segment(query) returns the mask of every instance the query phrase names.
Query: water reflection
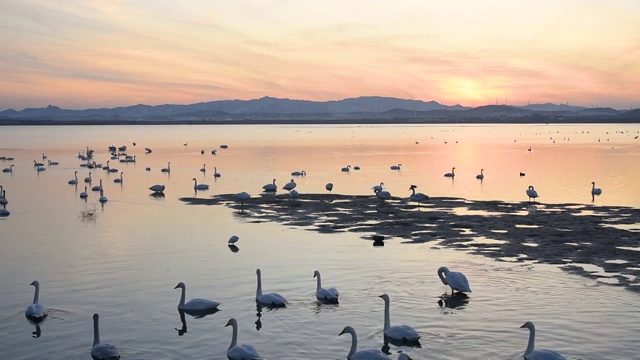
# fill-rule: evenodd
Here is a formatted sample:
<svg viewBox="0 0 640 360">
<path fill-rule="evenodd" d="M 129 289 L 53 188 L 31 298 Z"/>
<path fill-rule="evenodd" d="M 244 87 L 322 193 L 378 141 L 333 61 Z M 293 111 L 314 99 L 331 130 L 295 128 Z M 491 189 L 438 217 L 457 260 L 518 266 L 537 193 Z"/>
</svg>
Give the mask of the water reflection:
<svg viewBox="0 0 640 360">
<path fill-rule="evenodd" d="M 35 331 L 32 332 L 32 336 L 33 338 L 37 338 L 41 337 L 41 329 L 39 324 L 36 324 L 35 327 Z"/>
<path fill-rule="evenodd" d="M 211 315 L 216 313 L 220 310 L 216 308 L 215 309 L 201 310 L 178 310 L 180 319 L 182 326 L 181 328 L 173 328 L 178 332 L 178 336 L 183 336 L 187 331 L 187 323 L 185 314 L 188 314 L 194 318 L 197 319 L 203 318 L 209 315 Z"/>
<path fill-rule="evenodd" d="M 256 330 L 259 331 L 262 327 L 261 316 L 262 318 L 262 305 L 256 302 L 256 308 L 257 314 L 256 312 L 257 319 L 255 323 L 256 327 Z"/>
<path fill-rule="evenodd" d="M 239 249 L 236 245 L 230 244 L 229 243 L 228 248 L 229 248 L 231 252 L 236 253 L 240 250 Z"/>
<path fill-rule="evenodd" d="M 421 348 L 421 344 L 419 340 L 396 339 L 392 338 L 389 337 L 385 335 L 384 338 L 384 344 L 382 348 L 383 353 L 386 348 L 388 352 L 389 350 L 389 344 L 391 344 L 395 346 L 400 346 L 417 348 Z M 389 354 L 391 353 L 387 352 L 385 353 Z"/>
<path fill-rule="evenodd" d="M 453 309 L 457 309 L 457 308 L 461 309 L 465 308 L 469 301 L 469 297 L 467 294 L 459 292 L 455 293 L 452 295 L 445 291 L 439 298 L 438 302 L 439 306 Z"/>
</svg>

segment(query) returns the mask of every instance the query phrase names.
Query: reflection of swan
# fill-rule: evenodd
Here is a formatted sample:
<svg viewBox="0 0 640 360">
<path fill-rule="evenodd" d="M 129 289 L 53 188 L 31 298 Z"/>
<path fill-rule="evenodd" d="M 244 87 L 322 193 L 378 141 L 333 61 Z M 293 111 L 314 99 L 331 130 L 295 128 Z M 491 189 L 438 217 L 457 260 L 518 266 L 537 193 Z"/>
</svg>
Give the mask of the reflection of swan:
<svg viewBox="0 0 640 360">
<path fill-rule="evenodd" d="M 303 171 L 295 171 L 290 174 L 293 176 L 306 176 L 306 171 L 302 170 Z"/>
<path fill-rule="evenodd" d="M 400 164 L 396 165 L 390 166 L 390 169 L 393 170 L 400 170 L 402 165 Z"/>
<path fill-rule="evenodd" d="M 429 196 L 426 195 L 422 193 L 416 193 L 415 190 L 418 187 L 415 185 L 411 185 L 409 190 L 412 191 L 412 195 L 409 196 L 410 201 L 418 202 L 418 207 L 419 207 L 421 202 L 429 200 Z"/>
<path fill-rule="evenodd" d="M 6 173 L 12 173 L 13 171 L 14 166 L 13 164 L 11 165 L 9 166 L 11 167 L 3 169 L 3 172 Z"/>
<path fill-rule="evenodd" d="M 189 311 L 201 311 L 212 310 L 217 309 L 220 303 L 213 301 L 205 299 L 196 298 L 192 299 L 185 303 L 186 291 L 186 286 L 183 282 L 179 282 L 174 289 L 181 288 L 181 295 L 178 306 L 178 309 L 189 313 Z"/>
<path fill-rule="evenodd" d="M 78 171 L 74 171 L 74 179 L 69 180 L 68 183 L 68 184 L 72 184 L 74 185 L 78 184 L 78 182 L 77 175 Z"/>
<path fill-rule="evenodd" d="M 467 305 L 469 301 L 469 297 L 466 293 L 459 292 L 452 295 L 445 293 L 440 296 L 438 303 L 441 307 L 451 308 L 452 309 L 458 308 L 462 308 Z"/>
<path fill-rule="evenodd" d="M 356 331 L 351 326 L 347 326 L 340 332 L 339 336 L 347 333 L 351 334 L 352 340 L 350 350 L 347 356 L 347 360 L 388 360 L 389 358 L 386 354 L 381 351 L 377 349 L 369 349 L 358 351 L 357 350 L 358 341 Z"/>
<path fill-rule="evenodd" d="M 326 190 L 329 190 L 327 191 L 331 192 L 333 188 L 333 184 L 331 183 L 327 183 L 325 186 Z"/>
<path fill-rule="evenodd" d="M 273 192 L 277 191 L 276 179 L 273 179 L 273 183 L 264 185 L 263 188 L 264 191 L 267 192 Z"/>
<path fill-rule="evenodd" d="M 533 198 L 535 202 L 535 200 L 538 196 L 538 194 L 534 187 L 530 185 L 526 191 L 527 196 L 529 197 L 529 201 L 531 201 L 532 197 Z"/>
<path fill-rule="evenodd" d="M 207 184 L 198 184 L 196 178 L 191 179 L 194 181 L 194 189 L 197 190 L 207 190 L 209 189 L 209 185 Z"/>
<path fill-rule="evenodd" d="M 443 266 L 438 269 L 437 273 L 443 284 L 450 286 L 453 294 L 454 290 L 461 292 L 472 292 L 469 285 L 468 281 L 466 277 L 463 273 L 459 272 L 451 271 L 446 267 Z"/>
<path fill-rule="evenodd" d="M 341 168 L 341 171 L 344 172 L 349 172 L 351 168 L 351 167 L 352 166 L 348 165 L 345 167 Z"/>
<path fill-rule="evenodd" d="M 594 195 L 601 195 L 602 191 L 600 188 L 596 188 L 595 186 L 595 182 L 592 182 L 592 187 L 591 194 Z"/>
<path fill-rule="evenodd" d="M 254 359 L 259 360 L 261 358 L 257 351 L 253 346 L 245 344 L 237 345 L 238 329 L 238 325 L 236 319 L 232 318 L 226 323 L 225 327 L 231 325 L 233 330 L 232 339 L 231 343 L 227 351 L 227 356 L 229 360 L 250 360 Z"/>
<path fill-rule="evenodd" d="M 324 302 L 331 303 L 338 303 L 339 293 L 337 289 L 333 288 L 322 288 L 321 283 L 321 276 L 319 271 L 315 269 L 314 274 L 314 278 L 317 278 L 317 283 L 316 294 L 317 300 Z"/>
<path fill-rule="evenodd" d="M 239 251 L 239 250 L 238 246 L 237 246 L 233 244 L 228 244 L 228 246 L 231 252 L 236 253 Z"/>
<path fill-rule="evenodd" d="M 36 324 L 35 329 L 36 330 L 32 332 L 32 336 L 33 338 L 37 338 L 41 337 L 41 329 L 39 324 Z"/>
<path fill-rule="evenodd" d="M 444 174 L 444 177 L 453 177 L 451 178 L 455 177 L 455 167 L 453 167 L 451 172 L 447 173 Z"/>
<path fill-rule="evenodd" d="M 261 270 L 257 268 L 256 272 L 257 276 L 257 282 L 256 301 L 260 304 L 265 306 L 276 307 L 286 307 L 287 301 L 282 295 L 275 293 L 271 293 L 263 294 L 262 290 L 261 277 Z"/>
<path fill-rule="evenodd" d="M 170 168 L 170 162 L 168 162 L 168 164 L 167 168 L 163 168 L 162 167 L 161 172 L 170 173 L 171 169 Z"/>
<path fill-rule="evenodd" d="M 562 355 L 552 350 L 544 349 L 538 350 L 534 350 L 535 334 L 535 326 L 531 321 L 527 321 L 526 323 L 521 326 L 521 328 L 528 328 L 530 331 L 530 333 L 527 347 L 524 354 L 524 358 L 528 360 L 550 360 L 557 359 L 555 360 L 566 359 Z"/>
<path fill-rule="evenodd" d="M 288 191 L 293 190 L 296 186 L 296 184 L 294 180 L 292 178 L 291 181 L 283 186 L 283 189 Z"/>
<path fill-rule="evenodd" d="M 390 299 L 387 293 L 379 296 L 384 300 L 385 304 L 384 319 L 384 324 L 383 328 L 385 337 L 391 340 L 401 341 L 406 342 L 418 342 L 421 336 L 417 332 L 417 331 L 410 326 L 406 325 L 402 325 L 390 326 Z"/>
<path fill-rule="evenodd" d="M 187 324 L 185 314 L 185 312 L 181 310 L 179 310 L 179 314 L 181 323 L 182 324 L 182 328 L 178 329 L 179 328 L 173 328 L 178 332 L 178 336 L 183 336 L 187 331 Z"/>
<path fill-rule="evenodd" d="M 483 170 L 485 169 L 481 169 L 481 170 L 480 174 L 476 175 L 476 179 L 478 179 L 482 180 L 484 177 Z"/>
<path fill-rule="evenodd" d="M 93 359 L 102 360 L 116 360 L 121 358 L 116 347 L 108 343 L 100 343 L 99 324 L 99 316 L 96 312 L 93 316 L 94 338 L 93 345 L 91 351 L 91 355 Z"/>
<path fill-rule="evenodd" d="M 34 322 L 40 322 L 44 320 L 48 315 L 48 311 L 45 305 L 39 303 L 39 293 L 40 285 L 37 280 L 31 283 L 35 288 L 34 298 L 33 299 L 33 303 L 28 306 L 25 313 L 26 318 Z"/>
<path fill-rule="evenodd" d="M 149 186 L 149 190 L 150 190 L 157 194 L 162 193 L 165 189 L 165 187 L 166 186 L 157 184 L 150 187 Z"/>
</svg>

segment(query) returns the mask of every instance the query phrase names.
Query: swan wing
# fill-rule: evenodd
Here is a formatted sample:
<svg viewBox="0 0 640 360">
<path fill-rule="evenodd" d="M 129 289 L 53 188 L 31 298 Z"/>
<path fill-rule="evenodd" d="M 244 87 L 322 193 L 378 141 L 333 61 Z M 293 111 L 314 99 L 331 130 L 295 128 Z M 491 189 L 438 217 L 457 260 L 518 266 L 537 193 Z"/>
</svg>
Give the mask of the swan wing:
<svg viewBox="0 0 640 360">
<path fill-rule="evenodd" d="M 388 356 L 381 351 L 376 349 L 367 349 L 356 352 L 350 359 L 351 360 L 388 360 L 389 358 Z"/>
<path fill-rule="evenodd" d="M 338 290 L 334 288 L 322 288 L 317 291 L 316 296 L 318 300 L 329 301 L 337 301 L 339 296 Z"/>
<path fill-rule="evenodd" d="M 541 349 L 539 350 L 535 350 L 529 354 L 525 356 L 524 355 L 525 360 L 566 360 L 566 358 L 560 354 L 555 351 L 546 349 Z"/>
<path fill-rule="evenodd" d="M 30 304 L 27 308 L 25 315 L 28 318 L 34 320 L 41 320 L 48 316 L 48 311 L 46 307 L 42 304 L 38 303 L 34 304 Z"/>
<path fill-rule="evenodd" d="M 183 305 L 180 309 L 185 310 L 201 310 L 212 309 L 217 308 L 220 304 L 220 303 L 213 301 L 205 299 L 196 298 L 189 301 Z"/>
<path fill-rule="evenodd" d="M 258 302 L 264 305 L 269 306 L 284 306 L 287 304 L 287 300 L 282 296 L 280 294 L 274 293 L 268 293 L 262 295 L 257 298 Z"/>
<path fill-rule="evenodd" d="M 384 331 L 385 335 L 391 339 L 402 340 L 411 342 L 414 341 L 418 341 L 421 336 L 417 332 L 417 331 L 410 326 L 406 325 L 396 325 L 398 326 L 393 326 Z"/>
<path fill-rule="evenodd" d="M 255 348 L 250 345 L 244 344 L 242 345 L 238 345 L 232 348 L 227 351 L 227 355 L 228 359 L 235 360 L 255 360 L 262 359 Z"/>
<path fill-rule="evenodd" d="M 468 280 L 464 274 L 460 272 L 449 272 L 446 277 L 449 284 L 452 289 L 462 292 L 471 292 Z"/>
<path fill-rule="evenodd" d="M 91 354 L 92 358 L 100 360 L 117 360 L 121 358 L 116 347 L 113 345 L 106 343 L 99 343 L 92 347 Z"/>
</svg>

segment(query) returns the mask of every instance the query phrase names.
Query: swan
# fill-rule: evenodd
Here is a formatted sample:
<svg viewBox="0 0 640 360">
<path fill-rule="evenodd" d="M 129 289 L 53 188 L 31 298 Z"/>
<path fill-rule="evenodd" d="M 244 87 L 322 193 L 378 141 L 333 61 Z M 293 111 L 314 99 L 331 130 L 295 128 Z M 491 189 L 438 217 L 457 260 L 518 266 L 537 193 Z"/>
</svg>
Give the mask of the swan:
<svg viewBox="0 0 640 360">
<path fill-rule="evenodd" d="M 168 164 L 167 168 L 163 168 L 162 167 L 161 172 L 170 173 L 171 169 L 170 171 L 170 162 L 168 162 Z"/>
<path fill-rule="evenodd" d="M 235 235 L 234 235 L 232 236 L 231 236 L 228 242 L 228 244 L 235 244 L 238 240 L 239 242 L 239 237 Z"/>
<path fill-rule="evenodd" d="M 114 183 L 122 183 L 123 181 L 123 171 L 122 173 L 121 171 L 120 176 L 121 177 L 114 179 Z"/>
<path fill-rule="evenodd" d="M 342 168 L 341 171 L 344 172 L 349 172 L 351 168 L 351 165 L 347 165 L 347 166 Z"/>
<path fill-rule="evenodd" d="M 296 184 L 292 178 L 291 181 L 283 186 L 283 189 L 289 191 L 293 190 L 296 186 Z"/>
<path fill-rule="evenodd" d="M 83 193 L 82 191 L 79 195 L 80 198 L 86 199 L 88 196 L 87 190 L 87 186 L 85 186 L 85 189 Z"/>
<path fill-rule="evenodd" d="M 213 176 L 217 178 L 217 177 L 221 177 L 221 175 L 218 171 L 217 173 L 217 167 L 214 167 L 214 171 Z"/>
<path fill-rule="evenodd" d="M 429 200 L 429 196 L 426 195 L 422 193 L 416 193 L 415 190 L 418 187 L 415 185 L 411 185 L 409 189 L 412 193 L 409 198 L 410 201 L 413 201 L 418 202 L 418 207 L 419 207 L 421 202 Z"/>
<path fill-rule="evenodd" d="M 595 186 L 595 182 L 592 182 L 592 189 L 591 191 L 592 195 L 600 195 L 602 194 L 602 190 L 600 188 L 596 188 Z"/>
<path fill-rule="evenodd" d="M 225 327 L 232 326 L 233 331 L 231 343 L 227 351 L 227 358 L 230 360 L 257 360 L 262 359 L 255 348 L 253 346 L 245 344 L 237 345 L 237 341 L 238 325 L 236 319 L 232 318 L 226 323 Z"/>
<path fill-rule="evenodd" d="M 99 324 L 99 315 L 95 312 L 93 316 L 94 338 L 91 353 L 92 358 L 98 360 L 117 360 L 121 358 L 117 349 L 114 345 L 107 343 L 100 343 Z"/>
<path fill-rule="evenodd" d="M 277 191 L 276 180 L 277 179 L 273 179 L 273 183 L 264 185 L 263 188 L 264 191 L 267 192 L 273 192 Z"/>
<path fill-rule="evenodd" d="M 353 169 L 356 170 L 360 170 L 360 166 L 354 166 Z"/>
<path fill-rule="evenodd" d="M 39 167 L 44 166 L 44 164 L 36 161 L 35 159 L 33 162 L 35 167 Z"/>
<path fill-rule="evenodd" d="M 48 165 L 50 166 L 55 165 L 59 165 L 59 162 L 48 160 Z"/>
<path fill-rule="evenodd" d="M 74 179 L 69 180 L 68 183 L 69 184 L 77 185 L 78 183 L 77 175 L 78 171 L 74 171 Z"/>
<path fill-rule="evenodd" d="M 245 201 L 249 200 L 251 196 L 246 192 L 240 192 L 235 195 L 236 202 L 241 202 L 241 206 L 243 206 Z"/>
<path fill-rule="evenodd" d="M 261 277 L 261 270 L 257 268 L 256 272 L 257 278 L 257 282 L 256 301 L 260 304 L 264 306 L 273 307 L 286 307 L 287 301 L 282 295 L 275 293 L 271 293 L 263 294 L 262 290 Z"/>
<path fill-rule="evenodd" d="M 209 189 L 209 185 L 207 184 L 198 184 L 196 178 L 191 179 L 194 181 L 194 189 L 197 190 L 207 190 Z"/>
<path fill-rule="evenodd" d="M 4 190 L 2 185 L 0 185 L 0 198 L 3 198 L 4 197 L 3 193 L 3 189 Z"/>
<path fill-rule="evenodd" d="M 375 192 L 376 190 L 379 191 L 383 190 L 384 186 L 384 183 L 382 182 L 378 185 L 376 185 L 371 188 Z"/>
<path fill-rule="evenodd" d="M 340 336 L 347 333 L 351 334 L 352 340 L 350 350 L 347 356 L 347 360 L 386 360 L 390 359 L 387 355 L 380 350 L 376 349 L 369 349 L 358 351 L 357 350 L 358 341 L 356 331 L 351 326 L 347 326 L 339 333 L 339 337 Z"/>
<path fill-rule="evenodd" d="M 163 193 L 164 189 L 165 191 L 165 187 L 166 186 L 157 184 L 150 187 L 149 186 L 149 190 L 154 191 L 156 193 Z"/>
<path fill-rule="evenodd" d="M 0 208 L 0 217 L 6 217 L 10 215 L 10 213 L 3 205 L 3 208 Z"/>
<path fill-rule="evenodd" d="M 482 168 L 480 174 L 476 175 L 476 179 L 480 179 L 480 180 L 484 179 L 483 169 Z"/>
<path fill-rule="evenodd" d="M 325 186 L 326 190 L 329 190 L 327 191 L 331 192 L 333 188 L 333 183 L 327 183 Z"/>
<path fill-rule="evenodd" d="M 199 170 L 202 172 L 206 172 L 206 164 L 203 164 L 203 167 Z"/>
<path fill-rule="evenodd" d="M 375 192 L 376 196 L 384 202 L 386 200 L 390 199 L 391 197 L 391 195 L 389 191 L 383 190 L 375 190 Z"/>
<path fill-rule="evenodd" d="M 217 309 L 220 304 L 219 302 L 203 299 L 198 298 L 192 299 L 185 303 L 186 290 L 186 286 L 183 282 L 179 282 L 174 289 L 181 288 L 181 295 L 178 306 L 178 309 L 184 311 L 203 311 Z"/>
<path fill-rule="evenodd" d="M 468 281 L 466 277 L 463 273 L 459 272 L 451 271 L 445 266 L 439 268 L 437 272 L 440 279 L 444 285 L 449 285 L 452 290 L 452 295 L 456 291 L 461 292 L 465 292 L 472 293 Z"/>
<path fill-rule="evenodd" d="M 530 321 L 528 321 L 519 328 L 528 328 L 530 331 L 528 343 L 527 347 L 524 353 L 524 359 L 529 360 L 557 360 L 566 359 L 562 355 L 552 350 L 544 349 L 538 350 L 534 350 L 535 336 L 535 325 Z"/>
<path fill-rule="evenodd" d="M 35 292 L 33 300 L 33 303 L 28 306 L 25 313 L 26 318 L 37 323 L 43 321 L 48 315 L 48 311 L 45 305 L 38 302 L 40 286 L 39 281 L 35 280 L 29 285 L 33 285 L 35 288 Z"/>
<path fill-rule="evenodd" d="M 529 200 L 530 202 L 533 197 L 535 203 L 535 199 L 539 196 L 537 192 L 534 188 L 534 187 L 530 185 L 526 191 L 527 196 L 529 197 Z"/>
<path fill-rule="evenodd" d="M 291 198 L 292 202 L 295 202 L 295 198 L 296 200 L 299 196 L 299 192 L 295 190 L 291 190 L 289 193 L 289 194 Z"/>
<path fill-rule="evenodd" d="M 102 179 L 100 179 L 99 183 L 100 184 L 92 187 L 92 191 L 101 191 L 103 190 L 102 183 Z"/>
<path fill-rule="evenodd" d="M 417 342 L 421 336 L 411 327 L 407 325 L 402 325 L 390 326 L 390 299 L 387 294 L 383 294 L 378 297 L 383 299 L 385 303 L 384 322 L 383 330 L 385 337 L 394 340 L 406 342 Z"/>
<path fill-rule="evenodd" d="M 290 174 L 293 176 L 306 176 L 306 171 L 302 170 L 303 171 L 295 171 Z"/>
<path fill-rule="evenodd" d="M 314 278 L 317 278 L 316 298 L 320 301 L 330 303 L 338 303 L 339 293 L 337 289 L 333 288 L 322 288 L 321 283 L 321 276 L 319 271 L 315 269 L 314 274 Z"/>
<path fill-rule="evenodd" d="M 100 193 L 99 202 L 104 203 L 108 201 L 108 200 L 104 195 L 104 194 L 103 190 L 100 190 Z"/>
<path fill-rule="evenodd" d="M 400 164 L 396 165 L 390 166 L 390 169 L 393 170 L 400 170 L 402 165 Z"/>
<path fill-rule="evenodd" d="M 451 177 L 451 178 L 455 177 L 455 167 L 453 167 L 451 172 L 450 173 L 446 173 L 445 172 L 444 177 Z"/>
<path fill-rule="evenodd" d="M 0 193 L 0 205 L 4 205 L 8 204 L 8 201 L 6 197 L 6 191 L 4 190 L 3 189 Z"/>
<path fill-rule="evenodd" d="M 9 168 L 7 168 L 3 169 L 3 172 L 6 173 L 12 173 L 13 171 L 14 166 L 12 163 Z"/>
<path fill-rule="evenodd" d="M 85 177 L 84 182 L 87 183 L 91 183 L 92 181 L 91 172 L 89 172 L 88 177 Z"/>
</svg>

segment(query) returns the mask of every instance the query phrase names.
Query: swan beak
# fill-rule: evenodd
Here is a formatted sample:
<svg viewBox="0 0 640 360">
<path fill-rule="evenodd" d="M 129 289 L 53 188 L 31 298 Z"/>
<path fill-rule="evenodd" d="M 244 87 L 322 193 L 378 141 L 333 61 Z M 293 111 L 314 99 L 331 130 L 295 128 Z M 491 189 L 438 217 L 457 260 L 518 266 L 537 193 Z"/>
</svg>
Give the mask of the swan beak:
<svg viewBox="0 0 640 360">
<path fill-rule="evenodd" d="M 226 327 L 231 325 L 231 321 L 228 321 L 226 325 L 224 326 Z"/>
<path fill-rule="evenodd" d="M 526 326 L 526 324 L 522 324 L 524 325 L 520 326 L 520 328 L 525 328 Z"/>
<path fill-rule="evenodd" d="M 344 329 L 339 333 L 339 336 L 345 334 L 346 333 Z"/>
<path fill-rule="evenodd" d="M 174 289 L 178 289 L 180 287 L 179 284 L 175 286 Z"/>
</svg>

